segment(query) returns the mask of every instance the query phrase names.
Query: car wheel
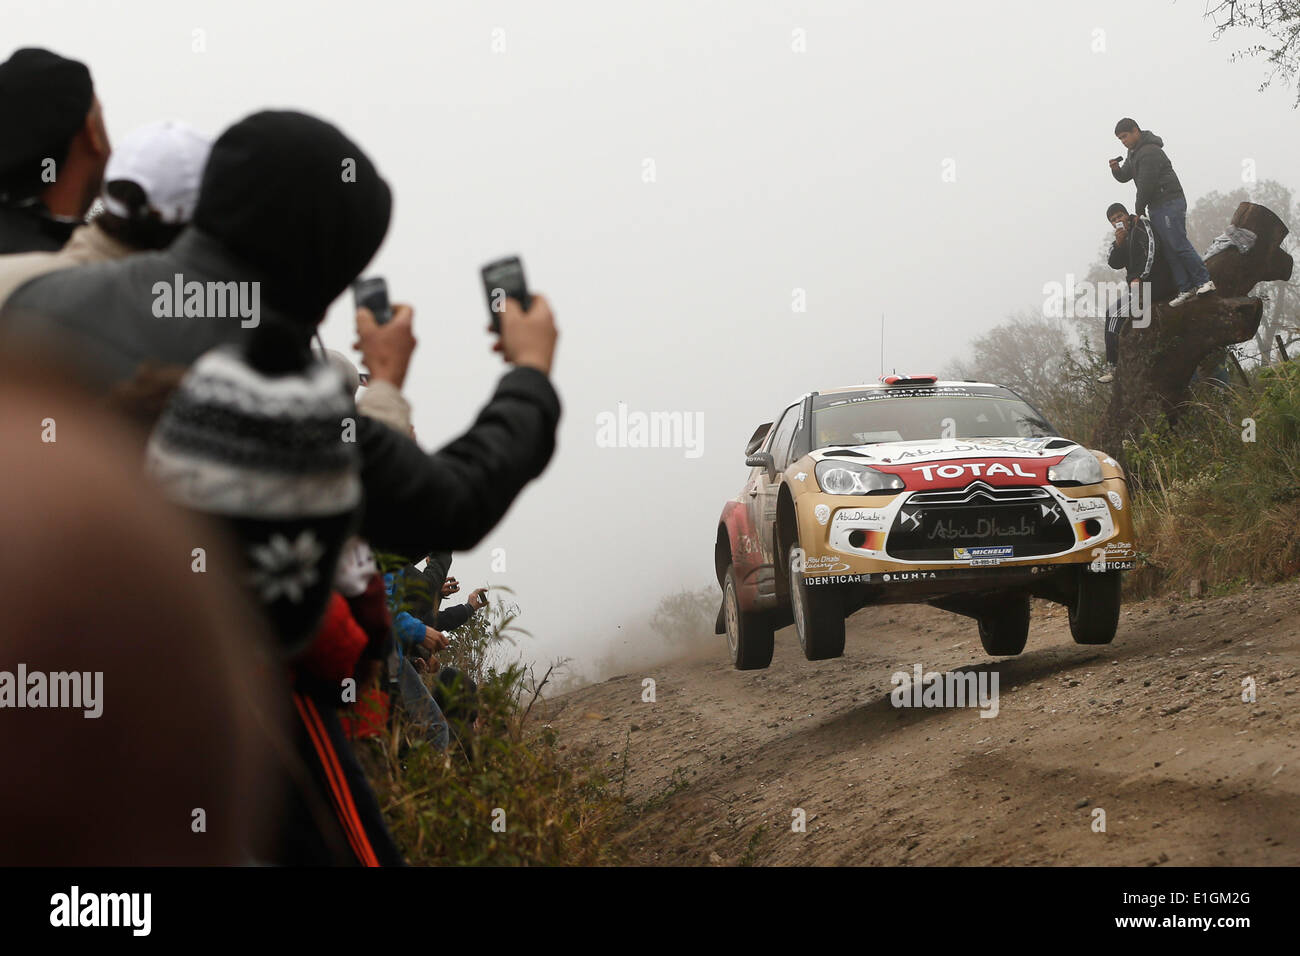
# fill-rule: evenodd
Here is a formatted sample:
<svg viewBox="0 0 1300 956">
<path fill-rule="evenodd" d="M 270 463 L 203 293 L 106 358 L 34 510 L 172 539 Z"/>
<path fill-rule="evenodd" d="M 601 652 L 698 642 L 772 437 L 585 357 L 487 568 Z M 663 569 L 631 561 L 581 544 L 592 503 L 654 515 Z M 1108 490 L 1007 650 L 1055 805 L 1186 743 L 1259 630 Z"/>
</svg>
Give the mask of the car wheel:
<svg viewBox="0 0 1300 956">
<path fill-rule="evenodd" d="M 1069 606 L 1069 625 L 1074 642 L 1084 645 L 1104 645 L 1112 642 L 1118 626 L 1121 601 L 1122 571 L 1088 572 L 1081 569 L 1074 601 Z"/>
<path fill-rule="evenodd" d="M 836 658 L 843 655 L 845 643 L 845 619 L 841 592 L 833 585 L 809 588 L 805 585 L 800 552 L 792 546 L 788 554 L 787 566 L 789 574 L 792 613 L 800 644 L 807 660 L 814 661 Z"/>
<path fill-rule="evenodd" d="M 726 637 L 733 666 L 739 670 L 763 669 L 769 666 L 773 655 L 774 635 L 772 626 L 766 615 L 759 612 L 745 612 L 740 609 L 734 565 L 729 565 L 724 577 L 723 612 Z"/>
<path fill-rule="evenodd" d="M 977 616 L 980 640 L 986 652 L 992 656 L 1013 656 L 1021 653 L 1026 645 L 1030 621 L 1030 600 L 1028 594 L 998 602 L 997 608 Z"/>
</svg>

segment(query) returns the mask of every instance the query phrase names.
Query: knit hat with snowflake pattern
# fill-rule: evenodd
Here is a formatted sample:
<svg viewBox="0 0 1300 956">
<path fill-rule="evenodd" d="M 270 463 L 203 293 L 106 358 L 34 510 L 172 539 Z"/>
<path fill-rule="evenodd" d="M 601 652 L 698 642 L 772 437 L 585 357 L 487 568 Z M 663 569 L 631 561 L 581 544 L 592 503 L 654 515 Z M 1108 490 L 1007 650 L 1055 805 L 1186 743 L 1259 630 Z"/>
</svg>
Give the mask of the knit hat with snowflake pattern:
<svg viewBox="0 0 1300 956">
<path fill-rule="evenodd" d="M 296 371 L 269 373 L 251 363 L 237 347 L 227 346 L 206 353 L 191 367 L 160 418 L 147 446 L 147 466 L 168 497 L 180 505 L 224 519 L 234 531 L 247 567 L 231 570 L 245 578 L 272 623 L 285 654 L 291 656 L 311 641 L 326 608 L 341 548 L 355 526 L 361 497 L 360 456 L 347 430 L 357 414 L 337 371 L 324 361 L 312 361 Z"/>
</svg>

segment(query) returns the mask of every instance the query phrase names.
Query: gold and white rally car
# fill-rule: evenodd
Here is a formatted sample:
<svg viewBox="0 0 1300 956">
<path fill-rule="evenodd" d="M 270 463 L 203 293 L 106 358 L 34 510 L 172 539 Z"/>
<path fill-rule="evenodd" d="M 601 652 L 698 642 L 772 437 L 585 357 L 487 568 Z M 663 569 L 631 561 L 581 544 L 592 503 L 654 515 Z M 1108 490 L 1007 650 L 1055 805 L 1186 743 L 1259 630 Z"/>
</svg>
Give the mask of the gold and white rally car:
<svg viewBox="0 0 1300 956">
<path fill-rule="evenodd" d="M 925 603 L 977 619 L 982 646 L 991 655 L 1018 655 L 1027 643 L 1031 595 L 1066 605 L 1072 634 L 1079 644 L 1109 644 L 1115 635 L 1120 609 L 1121 575 L 1136 564 L 1129 493 L 1123 471 L 1113 458 L 1059 436 L 1041 414 L 1005 385 L 889 375 L 879 383 L 808 393 L 787 407 L 775 422 L 759 426 L 746 449 L 747 483 L 722 509 L 715 546 L 716 573 L 724 594 L 716 631 L 726 634 L 733 663 L 739 669 L 766 668 L 771 662 L 775 629 L 793 622 L 808 660 L 839 657 L 844 651 L 846 617 L 867 605 Z"/>
</svg>

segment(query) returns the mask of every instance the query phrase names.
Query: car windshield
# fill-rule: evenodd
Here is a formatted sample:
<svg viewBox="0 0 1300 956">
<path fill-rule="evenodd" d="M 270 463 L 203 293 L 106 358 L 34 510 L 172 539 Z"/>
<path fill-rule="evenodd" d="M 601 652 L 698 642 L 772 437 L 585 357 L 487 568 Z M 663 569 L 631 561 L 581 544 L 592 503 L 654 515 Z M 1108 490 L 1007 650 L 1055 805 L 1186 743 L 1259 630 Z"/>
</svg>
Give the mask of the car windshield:
<svg viewBox="0 0 1300 956">
<path fill-rule="evenodd" d="M 950 438 L 962 439 L 1057 436 L 1057 432 L 1037 411 L 1007 389 L 987 386 L 946 386 L 900 387 L 818 395 L 813 402 L 813 447 Z"/>
</svg>

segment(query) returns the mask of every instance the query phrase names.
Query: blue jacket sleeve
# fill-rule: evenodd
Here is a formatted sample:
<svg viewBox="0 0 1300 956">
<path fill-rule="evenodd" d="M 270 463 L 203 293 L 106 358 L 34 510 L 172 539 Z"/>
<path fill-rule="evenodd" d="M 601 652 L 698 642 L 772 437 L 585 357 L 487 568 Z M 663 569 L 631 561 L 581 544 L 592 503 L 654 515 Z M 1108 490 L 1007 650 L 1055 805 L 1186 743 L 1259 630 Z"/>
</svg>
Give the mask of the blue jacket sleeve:
<svg viewBox="0 0 1300 956">
<path fill-rule="evenodd" d="M 420 643 L 425 639 L 426 631 L 425 624 L 404 610 L 394 614 L 393 622 L 395 635 L 403 645 L 410 646 Z"/>
<path fill-rule="evenodd" d="M 395 607 L 394 592 L 398 573 L 384 573 L 385 590 L 388 597 L 389 608 L 392 615 L 394 635 L 403 646 L 411 646 L 422 642 L 425 638 L 426 631 L 425 626 L 420 620 L 405 610 L 399 610 Z"/>
</svg>

